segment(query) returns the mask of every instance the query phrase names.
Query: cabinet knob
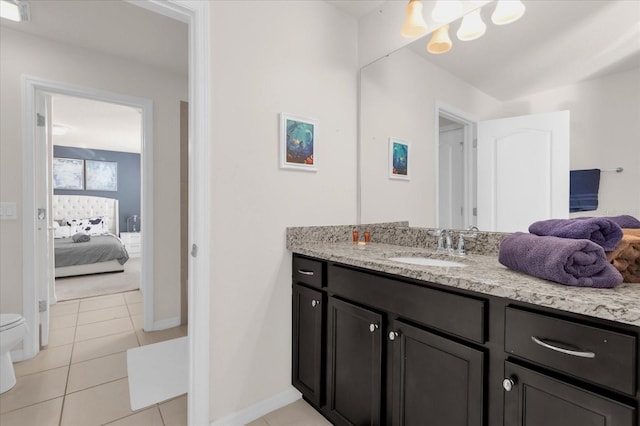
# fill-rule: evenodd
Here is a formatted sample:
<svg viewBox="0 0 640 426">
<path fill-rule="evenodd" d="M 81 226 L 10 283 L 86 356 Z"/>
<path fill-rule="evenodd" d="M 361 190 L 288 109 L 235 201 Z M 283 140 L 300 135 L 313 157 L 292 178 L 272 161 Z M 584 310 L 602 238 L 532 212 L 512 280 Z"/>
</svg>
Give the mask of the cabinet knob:
<svg viewBox="0 0 640 426">
<path fill-rule="evenodd" d="M 508 392 L 512 390 L 516 383 L 514 379 L 512 378 L 505 378 L 502 383 L 503 385 L 504 390 Z"/>
<path fill-rule="evenodd" d="M 311 305 L 312 307 L 316 307 L 316 306 L 320 305 L 320 301 L 316 300 L 312 300 Z"/>
<path fill-rule="evenodd" d="M 395 331 L 390 331 L 388 335 L 388 337 L 390 341 L 394 341 L 399 335 L 399 333 Z"/>
<path fill-rule="evenodd" d="M 369 327 L 370 332 L 372 332 L 372 333 L 376 331 L 379 327 L 377 324 L 373 323 L 371 323 Z"/>
</svg>

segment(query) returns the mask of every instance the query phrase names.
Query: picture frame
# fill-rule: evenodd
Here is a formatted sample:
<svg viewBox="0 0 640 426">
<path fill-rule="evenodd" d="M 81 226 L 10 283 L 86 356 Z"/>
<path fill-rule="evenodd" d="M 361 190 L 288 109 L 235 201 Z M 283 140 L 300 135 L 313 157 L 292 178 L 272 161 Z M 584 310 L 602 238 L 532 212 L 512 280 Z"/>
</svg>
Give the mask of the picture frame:
<svg viewBox="0 0 640 426">
<path fill-rule="evenodd" d="M 315 119 L 298 116 L 286 113 L 280 113 L 280 168 L 297 170 L 310 171 L 314 172 L 318 170 L 318 154 L 319 132 L 318 121 Z"/>
<path fill-rule="evenodd" d="M 72 190 L 84 190 L 84 185 L 85 181 L 84 176 L 84 160 L 80 159 L 53 157 L 52 167 L 53 187 L 55 189 Z"/>
<path fill-rule="evenodd" d="M 105 191 L 117 191 L 118 183 L 117 162 L 90 160 L 85 160 L 86 190 Z"/>
<path fill-rule="evenodd" d="M 389 179 L 410 180 L 410 145 L 408 142 L 395 138 L 389 138 Z"/>
</svg>

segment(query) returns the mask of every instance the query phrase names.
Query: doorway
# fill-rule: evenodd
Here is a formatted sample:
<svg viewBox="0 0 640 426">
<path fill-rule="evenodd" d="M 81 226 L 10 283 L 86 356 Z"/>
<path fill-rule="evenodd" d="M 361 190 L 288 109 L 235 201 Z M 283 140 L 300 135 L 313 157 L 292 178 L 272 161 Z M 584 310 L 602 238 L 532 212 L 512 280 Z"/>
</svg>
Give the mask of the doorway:
<svg viewBox="0 0 640 426">
<path fill-rule="evenodd" d="M 53 162 L 53 187 L 47 189 L 54 201 L 50 210 L 50 223 L 53 227 L 54 243 L 70 255 L 72 250 L 85 254 L 87 246 L 68 244 L 72 231 L 68 221 L 89 217 L 99 217 L 103 219 L 96 230 L 89 231 L 95 244 L 103 240 L 117 243 L 117 239 L 105 238 L 100 234 L 107 231 L 120 238 L 124 248 L 113 255 L 127 256 L 111 266 L 100 262 L 79 267 L 80 260 L 72 255 L 56 260 L 54 285 L 50 292 L 52 302 L 86 298 L 140 289 L 142 280 L 141 262 L 144 255 L 142 251 L 141 206 L 142 192 L 141 165 L 142 111 L 138 108 L 86 98 L 49 93 L 50 99 L 51 143 L 53 150 L 49 152 L 49 162 Z M 68 163 L 84 166 L 84 184 L 70 186 L 64 180 Z M 113 203 L 113 209 L 100 210 L 101 202 Z M 114 268 L 117 272 L 102 271 Z"/>
<path fill-rule="evenodd" d="M 209 391 L 210 371 L 209 365 L 210 317 L 209 312 L 210 296 L 210 271 L 208 263 L 210 248 L 210 219 L 209 214 L 211 202 L 209 159 L 210 127 L 208 118 L 211 100 L 210 87 L 211 72 L 210 55 L 211 47 L 210 26 L 210 2 L 191 0 L 170 0 L 165 2 L 149 1 L 130 3 L 164 16 L 187 24 L 189 36 L 188 74 L 189 88 L 189 190 L 190 194 L 189 205 L 189 280 L 188 284 L 189 302 L 188 322 L 189 346 L 189 383 L 188 400 L 189 424 L 204 424 L 209 422 Z M 35 112 L 35 90 L 42 81 L 25 75 L 22 79 L 23 93 L 28 102 L 23 103 L 23 164 L 22 183 L 23 189 L 23 258 L 32 260 L 23 264 L 23 315 L 34 328 L 38 326 L 38 291 L 34 265 L 35 245 L 35 235 L 37 224 L 35 199 L 32 192 L 35 184 L 35 134 L 31 125 Z M 26 339 L 24 343 L 24 355 L 29 358 L 38 352 L 37 339 Z M 150 243 L 148 248 L 142 247 L 148 253 L 154 246 Z"/>
<path fill-rule="evenodd" d="M 466 229 L 477 224 L 477 178 L 477 119 L 471 115 L 452 106 L 437 101 L 436 106 L 435 128 L 436 152 L 436 224 L 438 228 L 447 229 Z"/>
<path fill-rule="evenodd" d="M 139 110 L 141 114 L 142 129 L 141 136 L 141 214 L 143 223 L 151 230 L 154 222 L 153 211 L 153 143 L 152 139 L 153 117 L 152 104 L 150 100 L 44 80 L 31 77 L 24 78 L 26 114 L 33 116 L 39 113 L 49 130 L 44 132 L 37 130 L 43 127 L 34 126 L 26 129 L 33 140 L 37 137 L 42 140 L 42 133 L 47 143 L 36 144 L 32 143 L 27 145 L 32 151 L 29 158 L 37 159 L 40 164 L 50 164 L 53 154 L 50 138 L 46 136 L 53 126 L 50 109 L 50 99 L 52 94 L 92 100 L 106 103 L 126 106 Z M 37 288 L 33 288 L 33 298 L 48 305 L 53 295 L 53 254 L 50 230 L 53 230 L 53 219 L 50 215 L 39 219 L 38 226 L 34 227 L 36 247 L 32 251 L 37 254 L 32 265 L 27 265 L 29 270 L 38 275 L 39 279 L 31 281 L 37 283 Z M 141 286 L 143 293 L 144 326 L 147 331 L 153 323 L 153 262 L 154 254 L 152 233 L 142 233 L 142 250 L 145 254 L 141 263 Z M 51 200 L 53 192 L 53 186 L 49 178 L 50 167 L 35 167 L 28 173 L 32 183 L 34 204 L 40 209 L 51 212 Z M 25 341 L 25 350 L 35 355 L 38 351 L 40 343 L 45 344 L 48 340 L 48 309 L 40 309 L 39 316 L 43 325 L 39 328 L 35 326 L 38 322 L 35 315 L 29 319 L 26 307 L 31 305 L 25 297 L 25 317 L 33 323 L 33 330 Z M 29 171 L 29 162 L 25 161 L 24 168 Z M 25 295 L 28 287 L 25 283 Z M 41 224 L 44 219 L 47 224 Z"/>
</svg>

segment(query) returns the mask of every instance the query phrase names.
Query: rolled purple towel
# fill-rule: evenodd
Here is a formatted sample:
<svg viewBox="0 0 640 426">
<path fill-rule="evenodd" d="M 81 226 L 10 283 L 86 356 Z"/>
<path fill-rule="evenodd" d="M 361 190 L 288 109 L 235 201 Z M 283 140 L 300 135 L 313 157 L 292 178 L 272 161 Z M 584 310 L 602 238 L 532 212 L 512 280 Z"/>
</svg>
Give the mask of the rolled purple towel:
<svg viewBox="0 0 640 426">
<path fill-rule="evenodd" d="M 552 219 L 535 222 L 529 228 L 529 232 L 541 236 L 552 236 L 573 239 L 585 239 L 593 242 L 600 246 L 606 251 L 611 251 L 615 249 L 621 240 L 623 234 L 621 228 L 614 222 L 606 218 L 598 217 L 592 217 L 590 218 L 560 219 Z"/>
<path fill-rule="evenodd" d="M 621 215 L 619 216 L 615 216 L 607 217 L 605 218 L 617 224 L 621 228 L 636 229 L 640 229 L 640 221 L 634 217 L 630 215 Z"/>
<path fill-rule="evenodd" d="M 540 236 L 524 233 L 514 233 L 504 238 L 499 248 L 499 262 L 511 269 L 537 277 L 572 286 L 587 287 L 612 288 L 623 282 L 622 275 L 607 261 L 603 248 L 588 240 L 568 239 L 551 236 Z"/>
</svg>

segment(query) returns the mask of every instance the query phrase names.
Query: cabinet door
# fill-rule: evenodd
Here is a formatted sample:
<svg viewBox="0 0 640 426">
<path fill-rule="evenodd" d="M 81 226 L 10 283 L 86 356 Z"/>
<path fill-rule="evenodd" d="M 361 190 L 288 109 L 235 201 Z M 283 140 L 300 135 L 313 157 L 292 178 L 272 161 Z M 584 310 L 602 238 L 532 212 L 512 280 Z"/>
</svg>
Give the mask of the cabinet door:
<svg viewBox="0 0 640 426">
<path fill-rule="evenodd" d="M 382 354 L 381 350 L 382 318 L 379 314 L 330 297 L 328 304 L 328 396 L 328 412 L 335 424 L 342 425 L 380 425 L 382 392 L 381 386 L 382 370 Z"/>
<path fill-rule="evenodd" d="M 390 327 L 388 338 L 392 341 L 393 395 L 393 424 L 405 426 L 414 425 L 481 426 L 483 422 L 483 379 L 484 353 L 480 351 L 399 321 L 394 321 Z"/>
<path fill-rule="evenodd" d="M 505 389 L 504 393 L 505 409 L 505 426 L 583 426 L 587 425 L 610 426 L 631 426 L 636 425 L 635 421 L 636 414 L 634 408 L 597 394 L 544 375 L 506 361 L 505 366 Z"/>
<path fill-rule="evenodd" d="M 323 293 L 298 285 L 293 285 L 292 350 L 292 384 L 310 401 L 320 406 L 322 402 L 323 388 L 323 346 L 322 342 L 323 330 L 323 308 L 324 304 Z"/>
</svg>

